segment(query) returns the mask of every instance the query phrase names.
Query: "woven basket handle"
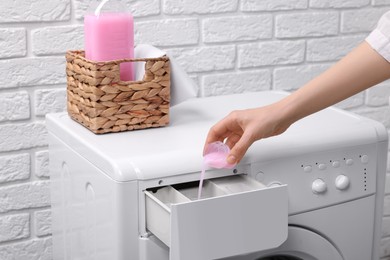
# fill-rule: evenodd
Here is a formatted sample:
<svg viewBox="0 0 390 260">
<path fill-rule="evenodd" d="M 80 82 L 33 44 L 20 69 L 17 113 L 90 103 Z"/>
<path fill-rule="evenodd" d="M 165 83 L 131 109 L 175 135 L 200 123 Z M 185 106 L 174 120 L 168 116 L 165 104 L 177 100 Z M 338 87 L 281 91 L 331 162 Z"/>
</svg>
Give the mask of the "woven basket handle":
<svg viewBox="0 0 390 260">
<path fill-rule="evenodd" d="M 95 63 L 115 63 L 117 64 L 125 62 L 139 62 L 154 61 L 158 61 L 162 60 L 165 61 L 169 60 L 169 57 L 165 55 L 160 57 L 152 58 L 143 58 L 131 59 L 125 58 L 127 59 L 122 59 L 107 61 L 93 61 L 85 58 L 85 51 L 83 50 L 69 50 L 71 51 L 67 51 L 67 56 L 71 56 L 75 58 L 77 57 L 85 61 Z"/>
</svg>

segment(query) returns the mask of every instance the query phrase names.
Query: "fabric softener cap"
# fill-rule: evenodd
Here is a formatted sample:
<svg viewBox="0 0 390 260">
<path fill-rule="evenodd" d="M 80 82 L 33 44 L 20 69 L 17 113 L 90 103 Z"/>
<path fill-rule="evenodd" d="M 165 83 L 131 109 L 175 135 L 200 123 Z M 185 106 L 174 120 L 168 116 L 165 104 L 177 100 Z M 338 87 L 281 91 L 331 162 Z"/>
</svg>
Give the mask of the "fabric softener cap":
<svg viewBox="0 0 390 260">
<path fill-rule="evenodd" d="M 234 167 L 235 167 L 236 164 L 229 164 L 227 161 L 227 156 L 228 156 L 230 152 L 230 148 L 225 144 L 222 142 L 218 141 L 216 142 L 211 143 L 207 146 L 206 151 L 204 157 L 204 162 L 206 166 L 219 169 L 226 168 L 230 169 Z"/>
</svg>

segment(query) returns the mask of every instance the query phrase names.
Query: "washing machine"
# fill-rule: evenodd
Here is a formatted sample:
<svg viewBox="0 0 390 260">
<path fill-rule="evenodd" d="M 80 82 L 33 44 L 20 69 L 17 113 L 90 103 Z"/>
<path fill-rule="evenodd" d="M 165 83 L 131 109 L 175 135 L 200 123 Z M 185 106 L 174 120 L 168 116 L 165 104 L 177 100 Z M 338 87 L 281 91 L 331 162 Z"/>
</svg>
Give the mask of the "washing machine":
<svg viewBox="0 0 390 260">
<path fill-rule="evenodd" d="M 67 113 L 49 114 L 46 119 L 49 134 L 53 251 L 53 259 L 179 260 L 235 259 L 240 260 L 292 259 L 317 260 L 378 260 L 387 155 L 387 130 L 378 122 L 335 108 L 329 108 L 307 117 L 294 124 L 282 135 L 261 140 L 252 145 L 241 162 L 233 169 L 210 169 L 206 171 L 202 197 L 197 199 L 204 141 L 210 127 L 232 110 L 263 106 L 281 99 L 288 94 L 283 92 L 267 91 L 212 97 L 191 99 L 170 108 L 170 126 L 134 131 L 97 135 L 70 119 Z"/>
</svg>

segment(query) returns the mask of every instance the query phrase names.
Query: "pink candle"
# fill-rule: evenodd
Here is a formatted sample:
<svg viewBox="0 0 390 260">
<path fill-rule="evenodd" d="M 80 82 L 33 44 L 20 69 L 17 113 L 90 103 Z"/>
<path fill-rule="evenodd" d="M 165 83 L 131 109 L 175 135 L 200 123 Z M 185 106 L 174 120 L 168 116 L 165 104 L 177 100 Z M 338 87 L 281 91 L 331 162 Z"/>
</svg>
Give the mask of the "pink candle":
<svg viewBox="0 0 390 260">
<path fill-rule="evenodd" d="M 129 58 L 128 59 L 134 58 L 134 35 L 133 16 L 129 13 L 100 13 L 99 15 L 87 14 L 84 19 L 85 33 L 85 54 L 87 59 L 95 61 L 106 61 Z M 120 79 L 124 81 L 134 80 L 133 64 L 129 62 L 120 64 Z"/>
</svg>

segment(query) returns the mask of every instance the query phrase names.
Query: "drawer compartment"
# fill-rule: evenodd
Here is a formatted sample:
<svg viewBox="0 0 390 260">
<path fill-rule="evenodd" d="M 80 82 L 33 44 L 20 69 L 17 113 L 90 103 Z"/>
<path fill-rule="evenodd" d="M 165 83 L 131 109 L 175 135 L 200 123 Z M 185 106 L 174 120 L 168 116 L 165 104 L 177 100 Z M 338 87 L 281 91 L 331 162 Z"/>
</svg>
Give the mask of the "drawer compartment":
<svg viewBox="0 0 390 260">
<path fill-rule="evenodd" d="M 170 247 L 170 260 L 200 260 L 215 259 L 274 248 L 283 243 L 287 237 L 288 199 L 286 184 L 275 187 L 266 187 L 262 184 L 246 176 L 238 175 L 215 179 L 205 180 L 201 199 L 197 201 L 198 187 L 198 182 L 168 186 L 152 191 L 145 191 L 146 199 L 146 226 L 149 231 Z"/>
</svg>

